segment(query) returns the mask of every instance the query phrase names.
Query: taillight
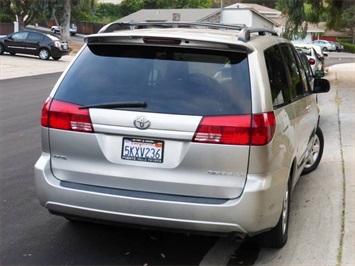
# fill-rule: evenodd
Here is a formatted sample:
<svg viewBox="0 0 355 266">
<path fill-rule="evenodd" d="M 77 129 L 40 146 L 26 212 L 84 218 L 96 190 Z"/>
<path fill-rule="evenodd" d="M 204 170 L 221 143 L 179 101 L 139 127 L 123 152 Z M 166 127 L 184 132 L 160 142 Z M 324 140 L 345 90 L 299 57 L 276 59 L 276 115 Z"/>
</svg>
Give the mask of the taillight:
<svg viewBox="0 0 355 266">
<path fill-rule="evenodd" d="M 266 113 L 250 115 L 230 116 L 226 116 L 204 117 L 201 121 L 194 135 L 193 140 L 194 142 L 219 144 L 240 145 L 265 145 L 269 143 L 273 137 L 275 130 L 275 117 L 273 112 Z"/>
<path fill-rule="evenodd" d="M 309 59 L 309 64 L 312 65 L 316 64 L 315 63 L 315 60 L 312 58 Z"/>
<path fill-rule="evenodd" d="M 84 109 L 80 110 L 78 105 L 73 104 L 60 101 L 54 99 L 48 98 L 44 104 L 42 109 L 41 124 L 44 127 L 54 128 L 57 129 L 74 131 L 85 132 L 94 132 L 88 109 Z"/>
<path fill-rule="evenodd" d="M 252 115 L 252 122 L 251 141 L 251 145 L 259 146 L 268 144 L 272 139 L 274 135 L 276 126 L 276 122 L 274 113 L 272 112 L 268 112 L 270 113 L 266 113 L 256 114 Z"/>
<path fill-rule="evenodd" d="M 56 48 L 57 46 L 57 48 L 61 49 L 61 43 L 59 41 L 55 41 L 54 44 Z"/>
</svg>

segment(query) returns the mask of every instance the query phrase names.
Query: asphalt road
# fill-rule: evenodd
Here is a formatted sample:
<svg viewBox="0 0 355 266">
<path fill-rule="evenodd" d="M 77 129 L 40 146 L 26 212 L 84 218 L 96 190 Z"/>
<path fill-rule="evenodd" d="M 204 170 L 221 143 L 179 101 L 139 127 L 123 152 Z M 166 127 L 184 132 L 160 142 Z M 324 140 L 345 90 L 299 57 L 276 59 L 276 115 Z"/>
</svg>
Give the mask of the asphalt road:
<svg viewBox="0 0 355 266">
<path fill-rule="evenodd" d="M 325 59 L 325 67 L 329 67 L 337 64 L 352 63 L 354 63 L 355 61 L 355 54 L 343 52 L 327 52 L 328 56 Z"/>
</svg>

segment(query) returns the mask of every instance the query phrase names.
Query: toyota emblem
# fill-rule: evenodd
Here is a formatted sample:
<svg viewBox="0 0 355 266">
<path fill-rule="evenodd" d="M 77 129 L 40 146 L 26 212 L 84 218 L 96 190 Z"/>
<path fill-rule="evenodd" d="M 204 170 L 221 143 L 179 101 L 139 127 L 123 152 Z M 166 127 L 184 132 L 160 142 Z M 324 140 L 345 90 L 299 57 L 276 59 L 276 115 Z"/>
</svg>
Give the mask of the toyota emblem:
<svg viewBox="0 0 355 266">
<path fill-rule="evenodd" d="M 145 129 L 149 128 L 149 127 L 151 124 L 151 122 L 147 119 L 144 117 L 137 117 L 134 121 L 134 126 L 138 129 Z"/>
</svg>

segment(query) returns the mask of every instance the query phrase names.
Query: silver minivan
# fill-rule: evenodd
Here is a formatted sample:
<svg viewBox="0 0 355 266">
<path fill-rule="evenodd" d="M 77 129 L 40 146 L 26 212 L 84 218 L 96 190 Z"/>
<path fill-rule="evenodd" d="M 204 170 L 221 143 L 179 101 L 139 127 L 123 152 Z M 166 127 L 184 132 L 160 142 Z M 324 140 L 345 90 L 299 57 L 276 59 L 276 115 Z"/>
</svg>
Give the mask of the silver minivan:
<svg viewBox="0 0 355 266">
<path fill-rule="evenodd" d="M 43 106 L 41 119 L 42 131 L 42 153 L 35 166 L 35 183 L 40 203 L 52 213 L 73 220 L 78 219 L 110 222 L 136 226 L 240 236 L 262 234 L 266 246 L 279 248 L 286 244 L 291 192 L 300 176 L 317 168 L 322 156 L 324 142 L 319 123 L 319 112 L 315 93 L 329 91 L 329 81 L 317 78 L 310 84 L 296 51 L 291 43 L 266 29 L 243 28 L 219 24 L 168 22 L 164 23 L 112 23 L 96 34 L 86 37 L 86 44 L 60 78 Z"/>
</svg>

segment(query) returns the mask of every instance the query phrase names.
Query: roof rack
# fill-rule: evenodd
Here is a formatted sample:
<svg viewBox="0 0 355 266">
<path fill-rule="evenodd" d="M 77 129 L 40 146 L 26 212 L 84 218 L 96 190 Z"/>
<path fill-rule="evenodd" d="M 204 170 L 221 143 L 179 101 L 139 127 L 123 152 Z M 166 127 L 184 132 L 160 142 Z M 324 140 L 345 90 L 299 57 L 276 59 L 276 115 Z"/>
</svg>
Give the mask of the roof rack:
<svg viewBox="0 0 355 266">
<path fill-rule="evenodd" d="M 107 25 L 102 28 L 98 33 L 105 33 L 123 30 L 129 30 L 149 28 L 205 28 L 212 29 L 235 30 L 239 30 L 238 39 L 239 41 L 248 42 L 250 39 L 250 33 L 259 33 L 259 35 L 264 35 L 269 34 L 274 36 L 278 36 L 276 32 L 265 28 L 248 28 L 244 25 L 236 25 L 216 23 L 196 22 L 167 21 L 163 22 L 114 22 Z"/>
<path fill-rule="evenodd" d="M 238 40 L 245 42 L 248 42 L 250 39 L 250 34 L 253 33 L 257 33 L 260 35 L 265 35 L 269 34 L 274 36 L 278 36 L 278 35 L 275 31 L 264 28 L 243 28 L 238 35 Z"/>
</svg>

